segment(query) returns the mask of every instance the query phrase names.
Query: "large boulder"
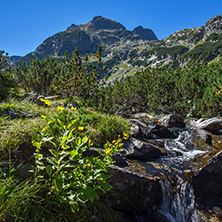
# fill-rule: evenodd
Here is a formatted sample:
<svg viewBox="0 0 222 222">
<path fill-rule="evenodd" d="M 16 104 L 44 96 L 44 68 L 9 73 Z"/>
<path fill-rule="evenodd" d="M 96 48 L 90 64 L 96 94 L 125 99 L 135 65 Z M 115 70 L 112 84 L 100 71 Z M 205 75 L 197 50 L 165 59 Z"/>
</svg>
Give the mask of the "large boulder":
<svg viewBox="0 0 222 222">
<path fill-rule="evenodd" d="M 218 207 L 222 209 L 222 191 L 221 187 L 222 181 L 222 151 L 219 151 L 214 157 L 209 159 L 206 165 L 202 168 L 198 174 L 193 177 L 193 179 L 192 184 L 194 189 L 196 202 L 200 208 L 206 209 L 207 210 L 212 209 L 216 207 Z"/>
<path fill-rule="evenodd" d="M 178 134 L 177 133 L 172 131 L 166 127 L 162 125 L 156 124 L 150 127 L 151 128 L 144 129 L 143 134 L 144 132 L 144 138 L 147 139 L 173 139 L 177 138 Z"/>
<path fill-rule="evenodd" d="M 212 118 L 203 118 L 196 120 L 198 121 L 193 120 L 195 121 L 190 121 L 191 128 L 192 127 L 198 129 L 203 129 L 208 131 L 212 133 L 218 134 L 221 133 L 222 129 L 222 118 L 219 118 L 216 117 Z"/>
<path fill-rule="evenodd" d="M 163 115 L 159 120 L 160 123 L 166 127 L 171 128 L 176 127 L 180 128 L 184 128 L 185 127 L 184 118 L 182 115 L 178 114 L 170 114 L 168 115 Z"/>
<path fill-rule="evenodd" d="M 157 147 L 135 138 L 129 138 L 124 144 L 123 148 L 125 148 L 124 152 L 123 150 L 123 154 L 126 158 L 133 159 L 137 159 L 145 161 L 149 161 L 157 159 L 160 157 L 161 153 L 160 149 L 157 148 Z"/>
<path fill-rule="evenodd" d="M 198 150 L 207 151 L 214 149 L 216 148 L 212 147 L 212 138 L 211 133 L 208 132 L 208 131 L 200 129 L 195 129 L 190 131 L 191 139 L 191 140 L 194 145 Z"/>
<path fill-rule="evenodd" d="M 144 176 L 137 173 L 134 173 L 129 170 L 120 168 L 114 165 L 110 170 L 113 175 L 109 180 L 109 182 L 113 187 L 111 191 L 107 193 L 105 200 L 108 205 L 114 209 L 118 210 L 123 212 L 131 218 L 132 218 L 136 215 L 147 215 L 149 208 L 150 210 L 155 206 L 160 206 L 162 202 L 162 193 L 161 186 L 158 179 Z"/>
</svg>

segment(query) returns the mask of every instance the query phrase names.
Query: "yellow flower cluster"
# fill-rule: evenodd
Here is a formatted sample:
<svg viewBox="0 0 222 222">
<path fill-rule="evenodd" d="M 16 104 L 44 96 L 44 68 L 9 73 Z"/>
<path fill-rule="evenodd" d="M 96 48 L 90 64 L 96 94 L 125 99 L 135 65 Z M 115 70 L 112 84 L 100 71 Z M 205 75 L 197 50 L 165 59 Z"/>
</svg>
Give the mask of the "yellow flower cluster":
<svg viewBox="0 0 222 222">
<path fill-rule="evenodd" d="M 45 119 L 46 118 L 48 117 L 44 115 L 41 115 L 41 117 Z"/>
<path fill-rule="evenodd" d="M 51 102 L 48 100 L 46 100 L 42 98 L 40 98 L 40 102 L 41 101 L 47 105 L 47 106 L 51 106 Z"/>
<path fill-rule="evenodd" d="M 60 111 L 63 111 L 65 108 L 63 106 L 59 106 L 56 108 Z"/>
<path fill-rule="evenodd" d="M 123 132 L 123 139 L 126 140 L 130 137 L 129 136 L 128 134 Z"/>
</svg>

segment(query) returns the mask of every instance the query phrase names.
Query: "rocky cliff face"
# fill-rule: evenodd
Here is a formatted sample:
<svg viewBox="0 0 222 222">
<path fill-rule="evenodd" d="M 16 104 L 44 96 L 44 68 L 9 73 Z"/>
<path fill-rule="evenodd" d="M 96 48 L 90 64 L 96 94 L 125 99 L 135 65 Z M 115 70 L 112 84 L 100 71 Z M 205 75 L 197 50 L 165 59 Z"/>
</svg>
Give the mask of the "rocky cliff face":
<svg viewBox="0 0 222 222">
<path fill-rule="evenodd" d="M 217 15 L 219 16 L 216 16 L 212 18 L 206 23 L 204 37 L 205 41 L 211 34 L 221 34 L 222 32 L 222 15 Z"/>
<path fill-rule="evenodd" d="M 111 30 L 126 30 L 126 28 L 121 24 L 117 22 L 116 21 L 101 17 L 102 16 L 96 16 L 98 17 L 94 17 L 93 19 L 89 24 L 87 28 L 88 29 L 100 30 L 104 29 Z"/>
<path fill-rule="evenodd" d="M 140 36 L 145 40 L 158 40 L 156 36 L 152 30 L 150 29 L 144 28 L 141 26 L 136 27 L 133 31 L 132 30 L 133 34 L 135 34 L 136 36 L 136 34 Z"/>
<path fill-rule="evenodd" d="M 35 51 L 22 58 L 27 61 L 35 56 L 39 57 L 41 60 L 47 53 L 51 56 L 58 57 L 62 55 L 67 51 L 71 56 L 76 46 L 83 57 L 87 52 L 90 56 L 92 61 L 99 45 L 102 45 L 103 59 L 103 63 L 107 67 L 106 71 L 108 75 L 116 78 L 126 75 L 131 75 L 140 68 L 150 66 L 166 66 L 174 68 L 185 65 L 193 56 L 202 61 L 204 60 L 208 62 L 221 58 L 222 48 L 222 16 L 220 15 L 214 17 L 207 21 L 206 25 L 195 28 L 190 28 L 179 30 L 163 40 L 159 41 L 152 30 L 138 26 L 132 31 L 127 30 L 123 25 L 113 20 L 97 16 L 87 23 L 82 25 L 75 25 L 73 24 L 64 31 L 56 34 L 45 40 Z"/>
</svg>

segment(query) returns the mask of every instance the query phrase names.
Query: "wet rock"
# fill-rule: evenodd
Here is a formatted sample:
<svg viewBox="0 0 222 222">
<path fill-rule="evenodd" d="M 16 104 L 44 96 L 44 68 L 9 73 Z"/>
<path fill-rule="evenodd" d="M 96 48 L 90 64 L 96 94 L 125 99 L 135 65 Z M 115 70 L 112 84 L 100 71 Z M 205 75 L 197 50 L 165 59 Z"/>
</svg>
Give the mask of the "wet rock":
<svg viewBox="0 0 222 222">
<path fill-rule="evenodd" d="M 174 132 L 162 125 L 157 124 L 153 126 L 144 130 L 144 137 L 147 139 L 174 139 L 178 137 L 176 136 L 178 136 L 176 132 Z"/>
<path fill-rule="evenodd" d="M 176 127 L 180 128 L 184 128 L 185 127 L 184 118 L 182 115 L 178 114 L 168 114 L 170 115 L 165 115 L 160 118 L 159 121 L 163 125 L 166 127 L 171 128 Z"/>
<path fill-rule="evenodd" d="M 57 95 L 53 95 L 55 96 L 50 96 L 43 98 L 46 100 L 54 100 L 60 97 Z"/>
<path fill-rule="evenodd" d="M 140 140 L 133 138 L 129 138 L 124 144 L 123 148 L 125 148 L 125 149 L 122 153 L 126 158 L 133 159 L 137 159 L 145 161 L 148 161 L 158 159 L 161 154 L 161 152 L 157 147 Z"/>
<path fill-rule="evenodd" d="M 149 217 L 144 221 L 147 222 L 153 221 L 157 222 L 170 222 L 170 220 L 165 216 L 159 212 L 157 211 L 153 211 Z"/>
<path fill-rule="evenodd" d="M 204 129 L 212 133 L 216 134 L 220 134 L 222 130 L 222 118 L 219 118 L 215 117 L 213 118 L 208 118 L 210 119 L 204 118 L 199 119 L 196 121 L 191 121 L 190 123 L 193 128 L 202 129 Z"/>
<path fill-rule="evenodd" d="M 131 218 L 136 215 L 147 215 L 148 210 L 155 206 L 160 206 L 162 201 L 162 192 L 160 184 L 158 180 L 153 178 L 148 178 L 139 174 L 130 172 L 131 171 L 114 166 L 110 170 L 113 175 L 109 180 L 109 182 L 113 187 L 111 191 L 107 193 L 105 200 L 108 205 L 114 209 L 123 212 Z"/>
<path fill-rule="evenodd" d="M 65 104 L 61 102 L 53 101 L 55 102 L 51 102 L 51 106 L 57 107 L 60 106 L 65 107 Z"/>
<path fill-rule="evenodd" d="M 209 159 L 206 165 L 202 168 L 198 174 L 193 177 L 193 180 L 192 184 L 194 189 L 196 200 L 196 202 L 200 208 L 207 209 L 207 210 L 216 207 L 222 208 L 222 191 L 221 187 L 222 181 L 222 151 L 219 151 L 213 158 Z"/>
<path fill-rule="evenodd" d="M 211 136 L 207 131 L 203 130 L 197 130 L 196 132 L 198 136 L 199 134 L 200 138 L 202 138 L 206 144 L 212 145 L 212 137 Z"/>
<path fill-rule="evenodd" d="M 191 138 L 192 142 L 195 146 L 196 147 L 200 150 L 204 151 L 207 150 L 211 150 L 211 147 L 210 147 L 212 144 L 212 138 L 211 134 L 207 131 L 206 130 L 196 129 L 197 130 L 192 130 L 191 133 Z"/>
</svg>

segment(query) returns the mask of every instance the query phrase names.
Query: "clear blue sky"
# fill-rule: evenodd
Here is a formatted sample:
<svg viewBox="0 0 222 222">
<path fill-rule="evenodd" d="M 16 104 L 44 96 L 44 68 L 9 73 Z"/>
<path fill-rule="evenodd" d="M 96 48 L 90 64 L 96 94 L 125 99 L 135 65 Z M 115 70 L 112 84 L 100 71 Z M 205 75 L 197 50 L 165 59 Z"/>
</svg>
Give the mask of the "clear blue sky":
<svg viewBox="0 0 222 222">
<path fill-rule="evenodd" d="M 222 0 L 156 0 L 93 0 L 7 0 L 0 0 L 0 50 L 5 50 L 11 55 L 24 55 L 35 50 L 37 46 L 41 44 L 45 39 L 65 29 L 72 24 L 84 24 L 88 22 L 98 15 L 117 21 L 124 25 L 129 31 L 142 24 L 143 27 L 152 29 L 160 40 L 168 36 L 176 31 L 184 28 L 197 27 L 205 24 L 211 17 L 222 14 Z"/>
</svg>

